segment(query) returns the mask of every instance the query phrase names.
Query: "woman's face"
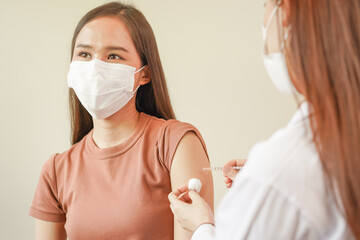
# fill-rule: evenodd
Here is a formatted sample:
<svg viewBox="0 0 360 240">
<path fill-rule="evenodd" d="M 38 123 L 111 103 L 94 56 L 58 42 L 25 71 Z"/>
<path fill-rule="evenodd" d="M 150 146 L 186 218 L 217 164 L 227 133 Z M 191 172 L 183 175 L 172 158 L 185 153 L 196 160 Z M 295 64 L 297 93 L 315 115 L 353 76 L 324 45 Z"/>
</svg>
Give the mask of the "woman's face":
<svg viewBox="0 0 360 240">
<path fill-rule="evenodd" d="M 72 61 L 89 61 L 93 59 L 97 59 L 106 62 L 123 64 L 131 66 L 137 69 L 141 67 L 141 61 L 126 25 L 117 17 L 108 16 L 97 18 L 87 23 L 79 33 L 75 43 Z M 139 85 L 139 78 L 135 78 L 135 86 Z"/>
</svg>

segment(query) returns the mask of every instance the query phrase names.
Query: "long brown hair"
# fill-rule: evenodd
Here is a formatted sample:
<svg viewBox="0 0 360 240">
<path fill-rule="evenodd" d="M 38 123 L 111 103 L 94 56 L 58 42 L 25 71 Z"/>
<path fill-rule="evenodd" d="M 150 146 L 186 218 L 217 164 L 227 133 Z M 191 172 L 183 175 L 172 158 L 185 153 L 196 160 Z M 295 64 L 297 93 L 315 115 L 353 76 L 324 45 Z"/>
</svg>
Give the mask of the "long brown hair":
<svg viewBox="0 0 360 240">
<path fill-rule="evenodd" d="M 151 75 L 150 74 L 151 81 L 147 84 L 142 86 L 138 89 L 135 102 L 137 111 L 146 113 L 159 118 L 167 119 L 174 119 L 175 115 L 170 100 L 164 74 L 154 34 L 150 25 L 142 13 L 133 6 L 117 2 L 111 2 L 98 7 L 88 12 L 79 22 L 74 33 L 71 46 L 71 58 L 72 60 L 76 40 L 79 33 L 84 26 L 90 21 L 98 17 L 107 16 L 115 16 L 125 23 L 130 33 L 133 42 L 143 64 L 149 67 Z M 92 117 L 82 105 L 76 95 L 73 89 L 69 89 L 69 103 L 71 123 L 71 142 L 74 144 L 81 140 L 93 127 Z"/>
<path fill-rule="evenodd" d="M 342 199 L 338 206 L 343 206 L 346 220 L 356 239 L 360 239 L 360 0 L 288 0 L 289 10 L 288 18 L 291 28 L 286 48 L 286 55 L 290 73 L 294 81 L 299 83 L 303 86 L 303 90 L 313 114 L 310 119 L 314 140 L 328 181 L 331 185 L 334 193 L 336 189 Z"/>
</svg>

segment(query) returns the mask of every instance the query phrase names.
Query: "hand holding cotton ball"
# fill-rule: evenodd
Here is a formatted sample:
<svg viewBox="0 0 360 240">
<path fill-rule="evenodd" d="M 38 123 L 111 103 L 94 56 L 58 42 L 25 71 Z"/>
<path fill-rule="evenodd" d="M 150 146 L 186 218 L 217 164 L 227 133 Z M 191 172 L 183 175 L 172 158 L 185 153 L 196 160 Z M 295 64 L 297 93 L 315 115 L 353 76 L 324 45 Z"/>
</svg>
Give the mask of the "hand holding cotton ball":
<svg viewBox="0 0 360 240">
<path fill-rule="evenodd" d="M 193 178 L 189 180 L 188 184 L 188 188 L 189 190 L 193 190 L 197 192 L 198 193 L 200 193 L 202 185 L 201 181 L 200 180 L 196 178 Z"/>
</svg>

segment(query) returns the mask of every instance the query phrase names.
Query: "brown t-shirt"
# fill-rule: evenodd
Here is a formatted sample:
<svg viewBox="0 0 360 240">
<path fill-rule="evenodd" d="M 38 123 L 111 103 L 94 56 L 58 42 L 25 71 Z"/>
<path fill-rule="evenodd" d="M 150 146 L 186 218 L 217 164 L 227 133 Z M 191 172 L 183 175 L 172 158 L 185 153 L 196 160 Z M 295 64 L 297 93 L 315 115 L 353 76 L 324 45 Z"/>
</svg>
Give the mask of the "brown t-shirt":
<svg viewBox="0 0 360 240">
<path fill-rule="evenodd" d="M 79 142 L 63 153 L 54 155 L 44 164 L 29 215 L 42 220 L 56 222 L 66 221 L 65 229 L 70 240 L 113 239 L 129 239 L 133 240 L 148 239 L 173 239 L 173 215 L 169 207 L 167 196 L 171 191 L 170 172 L 173 157 L 179 142 L 187 132 L 192 131 L 199 137 L 206 152 L 205 144 L 198 130 L 192 125 L 174 120 L 163 120 L 141 113 L 139 121 L 132 136 L 122 143 L 113 147 L 101 149 L 96 146 L 92 138 L 92 131 Z"/>
</svg>

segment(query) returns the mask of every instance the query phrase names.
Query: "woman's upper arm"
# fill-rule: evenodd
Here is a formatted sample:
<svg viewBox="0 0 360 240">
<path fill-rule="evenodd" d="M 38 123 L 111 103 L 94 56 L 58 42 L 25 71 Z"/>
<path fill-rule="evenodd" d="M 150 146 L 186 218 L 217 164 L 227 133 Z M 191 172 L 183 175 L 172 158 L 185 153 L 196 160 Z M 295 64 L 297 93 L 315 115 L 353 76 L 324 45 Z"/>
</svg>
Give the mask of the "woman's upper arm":
<svg viewBox="0 0 360 240">
<path fill-rule="evenodd" d="M 36 219 L 35 222 L 35 239 L 38 240 L 66 240 L 67 238 L 66 232 L 64 227 L 65 223 L 66 222 L 52 222 Z"/>
<path fill-rule="evenodd" d="M 170 175 L 171 179 L 171 185 L 172 189 L 176 189 L 184 185 L 187 185 L 189 178 L 197 178 L 201 180 L 202 184 L 202 188 L 200 194 L 207 202 L 213 210 L 214 203 L 213 182 L 212 175 L 210 171 L 203 171 L 202 168 L 209 167 L 210 163 L 204 148 L 198 136 L 193 132 L 187 132 L 184 136 L 179 143 L 174 155 L 172 163 Z M 187 231 L 178 226 L 175 220 L 174 234 L 175 240 L 184 239 L 190 239 L 191 234 Z"/>
</svg>

